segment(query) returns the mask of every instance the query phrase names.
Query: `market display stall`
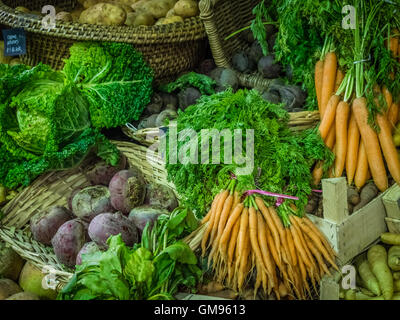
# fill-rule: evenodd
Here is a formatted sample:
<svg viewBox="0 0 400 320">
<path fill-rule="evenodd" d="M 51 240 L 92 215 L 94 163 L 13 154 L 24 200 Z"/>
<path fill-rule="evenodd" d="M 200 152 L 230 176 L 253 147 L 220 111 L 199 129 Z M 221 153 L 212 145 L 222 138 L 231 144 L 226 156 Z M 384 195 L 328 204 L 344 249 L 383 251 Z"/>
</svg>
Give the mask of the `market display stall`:
<svg viewBox="0 0 400 320">
<path fill-rule="evenodd" d="M 322 1 L 126 0 L 32 1 L 4 1 L 0 1 L 0 24 L 12 29 L 24 28 L 28 53 L 17 58 L 6 56 L 7 38 L 1 55 L 0 78 L 0 300 L 159 300 L 192 299 L 194 294 L 228 300 L 399 300 L 400 160 L 399 152 L 400 46 L 400 20 L 396 12 L 399 2 Z M 44 27 L 42 5 L 52 5 L 56 12 L 54 28 Z M 346 26 L 342 11 L 345 4 L 354 9 L 353 25 Z M 350 268 L 356 278 L 348 280 Z"/>
</svg>

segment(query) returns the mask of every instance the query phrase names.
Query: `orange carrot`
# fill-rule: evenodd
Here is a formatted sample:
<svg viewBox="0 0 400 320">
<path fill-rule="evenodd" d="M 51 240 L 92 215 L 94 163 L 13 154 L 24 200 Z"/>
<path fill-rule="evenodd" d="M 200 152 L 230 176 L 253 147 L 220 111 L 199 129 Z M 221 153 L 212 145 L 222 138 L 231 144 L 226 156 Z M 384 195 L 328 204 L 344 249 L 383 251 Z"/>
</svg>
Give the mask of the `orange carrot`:
<svg viewBox="0 0 400 320">
<path fill-rule="evenodd" d="M 386 86 L 383 86 L 382 88 L 382 92 L 384 96 L 387 108 L 387 110 L 388 112 L 393 102 L 393 98 L 391 93 Z"/>
<path fill-rule="evenodd" d="M 256 259 L 260 265 L 261 268 L 266 271 L 266 267 L 264 265 L 262 254 L 259 245 L 257 233 L 258 231 L 258 222 L 257 213 L 254 207 L 251 206 L 249 209 L 249 234 L 251 243 L 251 247 Z"/>
<path fill-rule="evenodd" d="M 336 128 L 336 134 L 335 167 L 334 172 L 336 177 L 341 177 L 344 169 L 346 157 L 348 140 L 347 133 L 348 133 L 347 128 L 349 114 L 350 108 L 347 102 L 342 101 L 338 105 L 336 113 L 336 118 L 335 122 Z"/>
<path fill-rule="evenodd" d="M 278 252 L 279 262 L 281 257 L 280 252 L 280 245 L 281 247 L 279 232 L 274 220 L 269 209 L 270 208 L 267 208 L 264 202 L 261 198 L 257 197 L 256 198 L 256 203 L 264 218 L 266 222 L 266 223 L 271 231 L 275 244 L 275 248 L 276 248 Z"/>
<path fill-rule="evenodd" d="M 357 165 L 359 145 L 360 141 L 360 135 L 359 130 L 353 113 L 351 110 L 350 122 L 349 120 L 348 137 L 348 144 L 346 156 L 346 175 L 348 180 L 348 184 L 351 185 L 353 181 L 355 174 Z"/>
<path fill-rule="evenodd" d="M 259 215 L 258 213 L 258 240 L 262 255 L 264 264 L 268 272 L 270 280 L 272 287 L 274 287 L 277 283 L 277 277 L 275 268 L 273 260 L 272 260 L 268 246 L 266 231 L 267 226 L 266 225 L 264 220 L 260 213 Z"/>
<path fill-rule="evenodd" d="M 399 103 L 393 102 L 389 110 L 387 115 L 389 122 L 391 126 L 391 132 L 393 132 L 396 125 L 398 121 L 399 113 Z"/>
<path fill-rule="evenodd" d="M 371 171 L 372 176 L 376 185 L 381 192 L 385 191 L 388 187 L 388 180 L 382 154 L 379 143 L 378 137 L 375 131 L 369 126 L 368 121 L 368 116 L 367 101 L 364 97 L 355 99 L 353 103 L 353 107 L 354 113 L 356 120 L 365 148 L 367 155 L 369 167 Z"/>
<path fill-rule="evenodd" d="M 391 129 L 390 125 L 386 117 L 382 114 L 378 114 L 376 118 L 378 124 L 380 128 L 378 135 L 380 143 L 389 171 L 396 182 L 400 184 L 400 163 L 398 154 L 392 138 Z"/>
<path fill-rule="evenodd" d="M 221 213 L 223 209 L 225 202 L 229 195 L 229 191 L 228 190 L 224 190 L 221 194 L 218 201 L 216 208 L 215 217 L 214 222 L 212 228 L 210 241 L 211 245 L 214 241 L 217 234 L 218 227 L 220 219 Z"/>
<path fill-rule="evenodd" d="M 216 196 L 213 202 L 211 209 L 211 213 L 206 230 L 203 236 L 201 244 L 202 252 L 202 257 L 204 257 L 206 250 L 206 244 L 209 236 L 212 230 L 214 223 L 216 208 L 220 196 L 222 192 Z"/>
<path fill-rule="evenodd" d="M 367 180 L 368 180 L 368 174 L 369 168 L 367 156 L 365 148 L 363 143 L 361 140 L 359 147 L 357 164 L 356 171 L 354 179 L 355 184 L 358 190 L 359 190 L 365 185 Z"/>
<path fill-rule="evenodd" d="M 219 244 L 220 248 L 219 249 L 222 256 L 223 257 L 225 257 L 226 251 L 228 245 L 228 241 L 230 234 L 231 236 L 231 231 L 239 218 L 240 218 L 240 214 L 242 213 L 244 207 L 243 203 L 238 203 L 231 213 L 224 229 L 220 238 L 220 240 Z"/>
<path fill-rule="evenodd" d="M 320 60 L 316 63 L 315 68 L 315 85 L 317 98 L 318 104 L 318 108 L 321 115 L 321 101 L 322 89 L 323 81 L 324 65 L 324 61 Z"/>
<path fill-rule="evenodd" d="M 323 82 L 321 92 L 321 115 L 324 116 L 325 111 L 327 107 L 329 101 L 334 92 L 335 84 L 337 69 L 337 58 L 335 52 L 329 52 L 325 57 L 324 65 Z"/>
<path fill-rule="evenodd" d="M 324 112 L 322 112 L 322 120 L 319 127 L 319 131 L 321 135 L 322 139 L 325 139 L 327 136 L 331 127 L 334 122 L 335 118 L 336 110 L 340 100 L 340 96 L 336 95 L 332 95 L 328 102 Z"/>
<path fill-rule="evenodd" d="M 240 227 L 238 237 L 237 245 L 238 257 L 236 260 L 237 264 L 239 264 L 244 251 L 244 247 L 246 244 L 247 239 L 246 236 L 248 233 L 248 220 L 249 216 L 248 213 L 248 209 L 249 208 L 245 207 L 242 212 L 240 222 Z M 239 267 L 239 265 L 236 266 Z"/>
<path fill-rule="evenodd" d="M 337 91 L 342 83 L 344 79 L 345 75 L 342 71 L 343 70 L 338 69 L 337 71 L 335 83 L 335 87 L 334 92 L 338 92 Z"/>
</svg>

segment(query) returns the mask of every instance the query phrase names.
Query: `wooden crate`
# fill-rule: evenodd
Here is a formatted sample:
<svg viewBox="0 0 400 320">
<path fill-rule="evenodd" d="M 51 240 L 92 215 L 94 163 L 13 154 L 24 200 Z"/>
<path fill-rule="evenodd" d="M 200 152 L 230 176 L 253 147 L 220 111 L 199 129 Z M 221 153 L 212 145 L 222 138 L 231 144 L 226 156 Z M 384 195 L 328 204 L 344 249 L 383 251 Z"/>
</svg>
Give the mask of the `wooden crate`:
<svg viewBox="0 0 400 320">
<path fill-rule="evenodd" d="M 391 188 L 381 194 L 364 207 L 350 215 L 349 214 L 347 202 L 347 183 L 345 178 L 335 178 L 333 179 L 325 179 L 322 181 L 323 193 L 323 206 L 324 218 L 320 218 L 313 215 L 307 215 L 325 235 L 338 255 L 338 263 L 341 267 L 346 264 L 357 255 L 365 250 L 368 246 L 379 238 L 381 234 L 387 231 L 387 226 L 385 221 L 386 213 L 385 207 L 382 200 L 383 196 L 393 188 Z"/>
<path fill-rule="evenodd" d="M 385 206 L 387 215 L 388 219 L 389 218 L 400 220 L 400 202 L 399 204 L 400 196 L 400 186 L 396 184 L 384 195 L 383 200 L 383 202 Z"/>
<path fill-rule="evenodd" d="M 395 219 L 387 217 L 385 219 L 389 232 L 394 233 L 396 233 L 400 234 L 400 221 L 399 219 Z"/>
</svg>

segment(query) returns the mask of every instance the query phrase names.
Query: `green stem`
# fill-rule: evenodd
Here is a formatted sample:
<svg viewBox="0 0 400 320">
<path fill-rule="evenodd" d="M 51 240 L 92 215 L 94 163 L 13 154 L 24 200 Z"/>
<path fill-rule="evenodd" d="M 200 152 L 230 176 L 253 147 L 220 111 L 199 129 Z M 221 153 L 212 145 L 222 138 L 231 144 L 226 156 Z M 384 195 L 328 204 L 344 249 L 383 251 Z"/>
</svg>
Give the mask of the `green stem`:
<svg viewBox="0 0 400 320">
<path fill-rule="evenodd" d="M 238 34 L 251 28 L 251 24 L 250 26 L 245 27 L 238 30 L 229 35 L 224 39 L 225 41 L 230 39 Z M 263 22 L 263 25 L 273 25 L 277 26 L 279 25 L 278 22 Z"/>
</svg>

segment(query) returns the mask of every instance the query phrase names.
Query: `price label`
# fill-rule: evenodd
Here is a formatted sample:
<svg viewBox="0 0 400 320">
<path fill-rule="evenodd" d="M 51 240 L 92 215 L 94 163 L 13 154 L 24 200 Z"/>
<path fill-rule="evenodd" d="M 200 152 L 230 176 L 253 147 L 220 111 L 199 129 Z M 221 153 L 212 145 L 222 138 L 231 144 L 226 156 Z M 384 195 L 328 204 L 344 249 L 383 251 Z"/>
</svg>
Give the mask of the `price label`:
<svg viewBox="0 0 400 320">
<path fill-rule="evenodd" d="M 25 32 L 23 28 L 16 28 L 12 29 L 8 29 L 2 30 L 4 42 L 4 56 L 17 56 L 26 54 L 26 36 Z"/>
</svg>

